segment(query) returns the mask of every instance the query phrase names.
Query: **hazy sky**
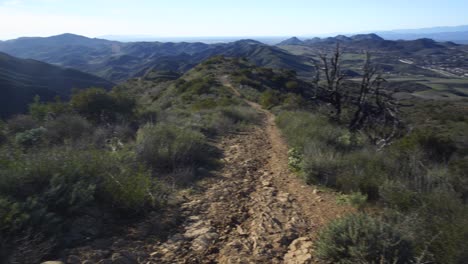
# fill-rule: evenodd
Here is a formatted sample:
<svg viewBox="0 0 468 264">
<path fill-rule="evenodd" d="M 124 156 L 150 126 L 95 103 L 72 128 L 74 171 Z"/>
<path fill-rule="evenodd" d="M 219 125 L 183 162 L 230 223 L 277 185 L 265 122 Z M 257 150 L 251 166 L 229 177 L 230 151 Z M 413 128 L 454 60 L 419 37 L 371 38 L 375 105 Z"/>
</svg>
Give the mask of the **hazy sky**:
<svg viewBox="0 0 468 264">
<path fill-rule="evenodd" d="M 68 32 L 94 37 L 104 35 L 147 35 L 163 37 L 184 36 L 301 36 L 340 32 L 354 32 L 440 26 L 450 26 L 468 24 L 468 0 L 348 0 L 320 1 L 314 0 L 164 0 L 0 0 L 0 39 L 8 39 L 23 36 L 48 36 Z"/>
</svg>

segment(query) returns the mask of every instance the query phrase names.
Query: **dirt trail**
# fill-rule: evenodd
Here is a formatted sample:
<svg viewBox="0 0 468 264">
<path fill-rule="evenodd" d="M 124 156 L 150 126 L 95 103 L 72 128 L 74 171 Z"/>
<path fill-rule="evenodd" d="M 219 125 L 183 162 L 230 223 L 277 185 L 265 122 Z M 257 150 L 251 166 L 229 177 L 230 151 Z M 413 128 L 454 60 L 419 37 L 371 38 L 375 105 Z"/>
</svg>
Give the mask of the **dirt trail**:
<svg viewBox="0 0 468 264">
<path fill-rule="evenodd" d="M 191 195 L 181 207 L 184 222 L 167 241 L 159 244 L 135 246 L 128 250 L 129 245 L 123 245 L 114 249 L 109 262 L 101 263 L 295 263 L 314 263 L 313 241 L 318 229 L 330 220 L 338 217 L 347 212 L 349 208 L 337 206 L 335 194 L 317 191 L 314 187 L 305 185 L 301 179 L 289 172 L 288 167 L 287 146 L 283 140 L 275 123 L 275 116 L 251 101 L 247 102 L 264 116 L 262 124 L 245 133 L 231 135 L 223 139 L 219 144 L 224 153 L 224 168 L 220 174 L 206 182 L 206 190 L 202 193 Z M 223 84 L 232 88 L 235 93 L 240 96 L 239 92 L 230 85 L 227 78 L 221 78 Z M 115 258 L 129 262 L 115 262 Z"/>
<path fill-rule="evenodd" d="M 313 241 L 319 227 L 346 212 L 348 208 L 337 206 L 334 194 L 320 192 L 310 186 L 306 186 L 301 179 L 289 172 L 288 165 L 287 147 L 275 123 L 275 116 L 254 102 L 245 101 L 264 116 L 262 124 L 248 133 L 231 136 L 222 141 L 220 146 L 225 154 L 225 166 L 222 173 L 222 179 L 212 185 L 200 198 L 184 205 L 188 219 L 184 226 L 184 231 L 175 235 L 157 249 L 153 259 L 155 263 L 314 263 Z M 237 96 L 242 96 L 230 83 L 226 76 L 221 79 L 223 85 L 230 87 Z"/>
</svg>

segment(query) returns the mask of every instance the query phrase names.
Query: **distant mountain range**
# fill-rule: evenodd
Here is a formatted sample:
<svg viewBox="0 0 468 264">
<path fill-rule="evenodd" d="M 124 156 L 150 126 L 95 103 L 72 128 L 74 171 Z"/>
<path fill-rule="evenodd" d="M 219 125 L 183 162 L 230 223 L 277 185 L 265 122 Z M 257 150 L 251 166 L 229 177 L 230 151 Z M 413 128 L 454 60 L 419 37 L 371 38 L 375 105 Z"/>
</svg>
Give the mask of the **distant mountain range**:
<svg viewBox="0 0 468 264">
<path fill-rule="evenodd" d="M 463 25 L 461 26 L 435 27 L 416 29 L 410 29 L 390 30 L 386 31 L 378 30 L 371 32 L 365 32 L 365 34 L 374 33 L 388 40 L 414 40 L 424 38 L 428 38 L 444 42 L 449 41 L 461 44 L 468 44 L 468 25 Z M 107 35 L 100 38 L 125 42 L 157 41 L 164 42 L 201 42 L 209 44 L 233 42 L 244 38 L 246 37 L 235 37 L 237 36 L 226 37 L 160 37 L 148 35 Z M 287 37 L 275 36 L 254 36 L 248 38 L 250 38 L 266 44 L 276 44 L 285 39 Z M 331 34 L 328 34 L 317 37 L 326 37 L 331 36 Z M 342 34 L 347 36 L 354 35 L 356 34 Z"/>
<path fill-rule="evenodd" d="M 0 53 L 0 117 L 4 118 L 14 114 L 27 111 L 28 104 L 32 102 L 35 95 L 39 95 L 41 99 L 47 101 L 52 100 L 56 95 L 66 99 L 71 93 L 72 89 L 82 89 L 92 87 L 100 87 L 109 89 L 114 85 L 113 83 L 98 77 L 71 69 L 66 69 L 34 60 L 16 58 L 4 53 Z"/>
<path fill-rule="evenodd" d="M 461 44 L 468 44 L 468 25 L 461 25 L 463 26 L 447 27 L 437 27 L 417 29 L 394 30 L 392 31 L 380 31 L 376 33 L 382 37 L 389 40 L 412 40 L 424 38 L 429 38 L 438 41 L 446 42 L 447 41 L 453 42 Z"/>
<path fill-rule="evenodd" d="M 335 37 L 321 38 L 316 38 L 301 40 L 299 38 L 295 37 L 290 38 L 279 43 L 278 46 L 299 45 L 313 47 L 319 49 L 328 49 L 333 48 L 336 43 L 341 43 L 343 48 L 347 49 L 376 51 L 381 52 L 397 52 L 402 55 L 403 55 L 430 49 L 434 51 L 443 52 L 449 52 L 449 48 L 457 47 L 457 44 L 450 42 L 437 42 L 431 39 L 422 39 L 403 41 L 405 40 L 396 40 L 398 41 L 387 40 L 376 34 L 359 34 L 350 37 L 342 35 L 339 35 Z"/>
<path fill-rule="evenodd" d="M 255 65 L 269 68 L 294 70 L 302 77 L 312 76 L 317 53 L 334 49 L 336 43 L 343 43 L 342 47 L 351 54 L 361 54 L 365 50 L 371 51 L 379 63 L 385 66 L 385 71 L 400 73 L 408 71 L 409 66 L 414 74 L 440 76 L 440 70 L 450 64 L 452 68 L 465 68 L 468 46 L 460 45 L 450 42 L 439 42 L 426 38 L 414 40 L 388 40 L 376 34 L 360 34 L 352 36 L 339 35 L 334 37 L 302 39 L 295 37 L 285 40 L 274 47 L 254 40 L 241 40 L 229 43 L 208 44 L 197 42 L 193 43 L 183 42 L 176 43 L 168 42 L 121 42 L 95 38 L 91 38 L 70 34 L 64 34 L 47 38 L 22 38 L 6 41 L 0 41 L 0 116 L 3 117 L 26 110 L 28 104 L 36 94 L 47 101 L 58 95 L 65 97 L 69 95 L 72 88 L 86 88 L 92 86 L 108 88 L 134 77 L 141 77 L 156 72 L 173 72 L 177 74 L 185 73 L 206 59 L 218 55 L 245 58 Z M 401 58 L 409 59 L 420 64 L 419 66 L 400 63 Z M 350 58 L 346 62 L 353 66 L 358 64 Z M 350 72 L 349 76 L 357 76 L 358 72 Z M 440 65 L 440 69 L 431 66 Z"/>
<path fill-rule="evenodd" d="M 178 43 L 148 42 L 132 42 L 128 43 L 98 39 L 93 39 L 71 34 L 64 34 L 45 38 L 22 38 L 0 42 L 0 51 L 22 58 L 30 58 L 61 66 L 70 67 L 105 78 L 110 81 L 121 82 L 133 77 L 143 76 L 147 72 L 153 70 L 165 70 L 185 72 L 204 60 L 216 55 L 221 55 L 246 58 L 257 65 L 273 68 L 284 68 L 299 71 L 308 71 L 312 69 L 308 63 L 308 59 L 290 54 L 281 49 L 252 40 L 242 40 L 230 43 L 211 44 L 182 42 Z"/>
</svg>

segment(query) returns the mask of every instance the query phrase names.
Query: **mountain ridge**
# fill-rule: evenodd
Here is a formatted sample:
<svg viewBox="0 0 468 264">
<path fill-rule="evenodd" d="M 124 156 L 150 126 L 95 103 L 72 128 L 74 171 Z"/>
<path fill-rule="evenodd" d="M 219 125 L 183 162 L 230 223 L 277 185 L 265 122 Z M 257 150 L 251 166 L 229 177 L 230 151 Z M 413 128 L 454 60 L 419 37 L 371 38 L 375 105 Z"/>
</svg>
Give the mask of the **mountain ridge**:
<svg viewBox="0 0 468 264">
<path fill-rule="evenodd" d="M 168 70 L 184 72 L 210 57 L 220 55 L 242 57 L 249 59 L 259 66 L 278 68 L 285 68 L 297 71 L 307 71 L 311 70 L 308 60 L 288 53 L 273 46 L 267 45 L 253 39 L 245 39 L 229 43 L 209 44 L 198 42 L 193 43 L 183 42 L 176 43 L 172 42 L 135 42 L 125 43 L 98 39 L 94 39 L 72 34 L 63 34 L 46 38 L 19 39 L 0 43 L 0 51 L 22 58 L 30 58 L 57 65 L 74 68 L 85 72 L 94 74 L 114 82 L 121 82 L 133 77 L 138 77 L 146 70 Z M 64 38 L 62 45 L 58 42 Z M 51 42 L 52 48 L 46 44 Z"/>
</svg>

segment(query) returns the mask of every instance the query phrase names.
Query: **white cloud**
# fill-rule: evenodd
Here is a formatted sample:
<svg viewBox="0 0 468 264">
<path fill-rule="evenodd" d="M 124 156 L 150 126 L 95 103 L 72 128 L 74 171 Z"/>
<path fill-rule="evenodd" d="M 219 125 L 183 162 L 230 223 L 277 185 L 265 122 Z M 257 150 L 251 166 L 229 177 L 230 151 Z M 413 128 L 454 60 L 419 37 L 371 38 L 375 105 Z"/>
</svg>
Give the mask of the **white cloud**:
<svg viewBox="0 0 468 264">
<path fill-rule="evenodd" d="M 21 0 L 7 0 L 9 1 L 5 1 L 1 3 L 0 2 L 1 6 L 11 7 L 14 7 L 22 5 L 24 2 Z"/>
</svg>

